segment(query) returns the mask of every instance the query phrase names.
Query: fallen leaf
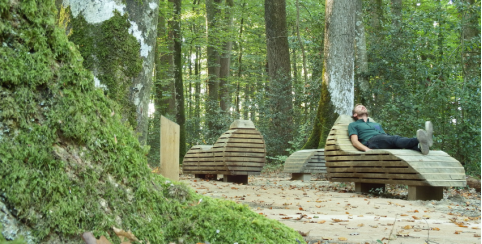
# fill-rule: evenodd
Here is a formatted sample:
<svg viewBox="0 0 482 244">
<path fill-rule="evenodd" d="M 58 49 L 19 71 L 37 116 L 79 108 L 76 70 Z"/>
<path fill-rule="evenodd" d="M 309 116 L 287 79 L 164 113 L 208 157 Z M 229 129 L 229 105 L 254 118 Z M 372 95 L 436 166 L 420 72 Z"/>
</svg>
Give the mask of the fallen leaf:
<svg viewBox="0 0 482 244">
<path fill-rule="evenodd" d="M 481 237 L 481 235 L 479 234 L 474 234 L 474 237 Z"/>
<path fill-rule="evenodd" d="M 412 226 L 411 225 L 407 225 L 402 228 L 407 230 L 409 229 L 412 229 Z"/>
<path fill-rule="evenodd" d="M 431 230 L 438 231 L 440 231 L 440 228 L 434 227 L 432 227 Z"/>
<path fill-rule="evenodd" d="M 365 225 L 362 223 L 357 225 L 359 227 L 363 227 Z"/>
<path fill-rule="evenodd" d="M 326 222 L 326 220 L 321 220 L 316 223 L 322 224 Z"/>
<path fill-rule="evenodd" d="M 139 240 L 135 237 L 131 231 L 125 232 L 124 230 L 116 228 L 117 227 L 112 227 L 117 236 L 123 241 L 123 237 L 127 238 L 132 241 L 136 241 L 139 242 Z"/>
<path fill-rule="evenodd" d="M 298 231 L 300 235 L 304 236 L 308 236 L 308 235 L 311 231 L 311 230 L 307 232 Z"/>
<path fill-rule="evenodd" d="M 346 241 L 347 239 L 348 238 L 342 237 L 337 238 L 341 241 Z"/>
</svg>

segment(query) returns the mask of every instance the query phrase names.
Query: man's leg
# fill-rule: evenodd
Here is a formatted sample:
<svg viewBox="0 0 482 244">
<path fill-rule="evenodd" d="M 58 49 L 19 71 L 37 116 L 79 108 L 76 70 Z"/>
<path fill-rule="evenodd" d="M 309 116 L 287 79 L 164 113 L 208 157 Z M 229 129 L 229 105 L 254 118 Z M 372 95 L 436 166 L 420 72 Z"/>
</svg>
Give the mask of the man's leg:
<svg viewBox="0 0 482 244">
<path fill-rule="evenodd" d="M 368 142 L 367 145 L 370 149 L 395 149 L 398 147 L 395 147 L 395 140 L 397 136 L 393 136 L 382 134 L 372 137 Z"/>
<path fill-rule="evenodd" d="M 395 136 L 389 135 L 378 135 L 373 137 L 368 141 L 368 145 L 367 146 L 372 149 L 408 149 L 420 151 L 418 147 L 419 141 L 415 138 L 410 138 L 402 137 L 394 135 Z"/>
</svg>

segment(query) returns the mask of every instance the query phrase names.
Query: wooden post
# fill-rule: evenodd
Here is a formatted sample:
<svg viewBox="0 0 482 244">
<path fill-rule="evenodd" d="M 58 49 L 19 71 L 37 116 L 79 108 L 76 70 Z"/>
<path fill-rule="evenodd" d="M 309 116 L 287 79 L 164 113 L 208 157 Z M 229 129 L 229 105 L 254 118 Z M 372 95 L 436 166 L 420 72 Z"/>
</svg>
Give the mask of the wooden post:
<svg viewBox="0 0 482 244">
<path fill-rule="evenodd" d="M 443 189 L 444 187 L 421 186 L 410 186 L 409 184 L 408 189 L 408 200 L 435 200 L 439 201 L 439 200 L 443 199 Z"/>
<path fill-rule="evenodd" d="M 180 126 L 172 121 L 161 115 L 160 122 L 160 174 L 172 180 L 179 181 L 179 154 L 180 132 Z"/>
</svg>

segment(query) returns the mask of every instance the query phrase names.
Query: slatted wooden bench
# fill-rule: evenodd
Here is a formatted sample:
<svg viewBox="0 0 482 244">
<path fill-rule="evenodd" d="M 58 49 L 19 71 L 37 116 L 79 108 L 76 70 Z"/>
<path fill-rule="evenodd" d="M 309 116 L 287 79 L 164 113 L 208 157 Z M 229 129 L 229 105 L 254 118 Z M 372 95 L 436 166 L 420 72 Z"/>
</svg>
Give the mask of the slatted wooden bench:
<svg viewBox="0 0 482 244">
<path fill-rule="evenodd" d="M 193 174 L 197 177 L 202 177 L 205 175 L 212 175 L 223 174 L 223 180 L 226 182 L 248 183 L 248 175 L 260 175 L 262 169 L 266 160 L 266 149 L 264 140 L 262 135 L 255 127 L 253 122 L 249 120 L 236 120 L 230 126 L 229 130 L 221 135 L 214 145 L 203 145 L 193 146 L 186 154 L 183 161 L 183 173 L 188 174 Z"/>
<path fill-rule="evenodd" d="M 338 118 L 330 132 L 325 145 L 325 157 L 329 181 L 338 182 L 355 182 L 356 191 L 361 192 L 367 192 L 371 189 L 376 188 L 384 188 L 386 184 L 401 184 L 408 185 L 408 200 L 439 200 L 443 198 L 443 187 L 466 187 L 466 182 L 465 171 L 461 163 L 444 152 L 431 150 L 428 155 L 423 155 L 419 152 L 412 150 L 401 149 L 385 150 L 379 149 L 366 152 L 357 150 L 352 144 L 348 136 L 348 124 L 354 120 L 349 116 L 343 115 Z"/>
<path fill-rule="evenodd" d="M 292 173 L 292 180 L 296 180 L 311 181 L 311 174 L 316 173 L 327 173 L 325 164 L 324 149 L 307 149 L 298 151 L 290 155 L 285 161 L 283 173 Z"/>
</svg>

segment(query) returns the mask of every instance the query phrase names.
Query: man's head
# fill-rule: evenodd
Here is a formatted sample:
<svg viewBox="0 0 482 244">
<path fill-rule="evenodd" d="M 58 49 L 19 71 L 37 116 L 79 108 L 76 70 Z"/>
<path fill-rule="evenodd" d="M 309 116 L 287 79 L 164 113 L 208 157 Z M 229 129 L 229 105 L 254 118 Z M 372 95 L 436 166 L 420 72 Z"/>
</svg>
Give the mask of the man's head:
<svg viewBox="0 0 482 244">
<path fill-rule="evenodd" d="M 352 117 L 354 120 L 358 120 L 359 119 L 365 115 L 368 117 L 368 111 L 364 105 L 360 104 L 356 104 L 352 111 Z"/>
</svg>

